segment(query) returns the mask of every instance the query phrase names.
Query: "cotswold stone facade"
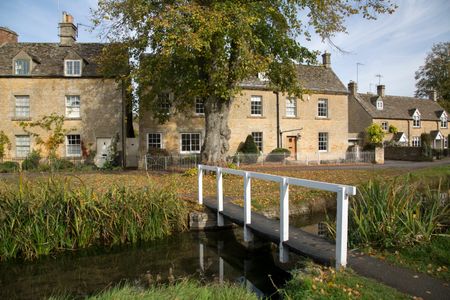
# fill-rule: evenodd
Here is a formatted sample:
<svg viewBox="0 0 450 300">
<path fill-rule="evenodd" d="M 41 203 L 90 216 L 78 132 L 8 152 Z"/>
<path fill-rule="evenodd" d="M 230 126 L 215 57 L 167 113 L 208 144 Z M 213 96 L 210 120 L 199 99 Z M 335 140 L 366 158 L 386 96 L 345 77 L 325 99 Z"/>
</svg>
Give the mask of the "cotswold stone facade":
<svg viewBox="0 0 450 300">
<path fill-rule="evenodd" d="M 395 143 L 399 145 L 417 147 L 421 145 L 420 137 L 422 133 L 430 134 L 433 140 L 432 147 L 438 149 L 448 149 L 448 138 L 450 131 L 448 124 L 448 114 L 436 101 L 434 93 L 430 93 L 430 99 L 422 99 L 410 97 L 394 96 L 385 95 L 385 87 L 382 85 L 378 86 L 376 95 L 357 93 L 357 88 L 356 83 L 350 82 L 348 88 L 350 93 L 349 98 L 349 130 L 350 134 L 362 136 L 366 128 L 373 123 L 379 124 L 385 130 L 386 134 L 384 141 Z M 399 131 L 395 134 L 389 132 L 389 126 L 395 127 Z M 363 143 L 362 138 L 359 142 Z"/>
<path fill-rule="evenodd" d="M 97 71 L 96 59 L 106 45 L 94 43 L 76 43 L 76 28 L 70 15 L 65 14 L 60 25 L 60 43 L 19 43 L 15 40 L 8 39 L 0 41 L 0 130 L 6 133 L 11 143 L 11 148 L 6 154 L 6 159 L 23 159 L 31 150 L 39 148 L 34 138 L 26 133 L 19 125 L 21 121 L 36 121 L 53 113 L 65 116 L 64 127 L 70 130 L 67 134 L 65 143 L 59 149 L 57 154 L 61 157 L 77 160 L 82 160 L 95 153 L 97 160 L 101 160 L 112 140 L 118 141 L 117 150 L 123 153 L 124 129 L 124 109 L 121 85 L 111 78 L 103 78 Z M 46 132 L 39 132 L 45 140 Z M 40 148 L 44 155 L 46 149 Z"/>
<path fill-rule="evenodd" d="M 266 154 L 278 147 L 290 148 L 292 155 L 291 159 L 315 160 L 319 154 L 324 159 L 336 159 L 344 157 L 348 146 L 348 98 L 346 89 L 330 67 L 330 54 L 323 54 L 324 63 L 320 66 L 298 66 L 298 75 L 303 87 L 309 92 L 300 99 L 292 99 L 283 94 L 278 94 L 278 109 L 279 131 L 277 129 L 277 95 L 267 87 L 267 83 L 262 76 L 242 83 L 243 90 L 235 98 L 232 104 L 229 117 L 229 125 L 231 132 L 229 155 L 234 155 L 247 136 L 252 134 L 261 151 Z M 139 131 L 140 135 L 140 157 L 144 157 L 149 148 L 162 148 L 173 154 L 180 154 L 199 153 L 203 142 L 205 126 L 200 103 L 192 108 L 192 114 L 175 115 L 166 124 L 160 124 L 152 118 L 151 112 L 141 108 Z"/>
</svg>

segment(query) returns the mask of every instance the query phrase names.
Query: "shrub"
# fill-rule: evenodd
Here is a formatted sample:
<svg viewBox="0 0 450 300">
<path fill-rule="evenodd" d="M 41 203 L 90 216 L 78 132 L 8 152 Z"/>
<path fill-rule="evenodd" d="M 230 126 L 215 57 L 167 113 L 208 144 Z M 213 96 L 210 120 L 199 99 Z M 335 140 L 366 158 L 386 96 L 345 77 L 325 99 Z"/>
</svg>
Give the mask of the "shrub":
<svg viewBox="0 0 450 300">
<path fill-rule="evenodd" d="M 165 149 L 155 148 L 149 148 L 147 154 L 151 156 L 169 156 L 169 152 Z"/>
<path fill-rule="evenodd" d="M 368 143 L 375 146 L 381 146 L 385 135 L 384 131 L 379 124 L 374 123 L 367 127 L 366 130 L 368 142 Z"/>
<path fill-rule="evenodd" d="M 15 172 L 19 170 L 20 168 L 20 166 L 18 162 L 7 161 L 7 162 L 0 163 L 0 173 L 6 173 Z"/>
<path fill-rule="evenodd" d="M 248 135 L 245 141 L 239 149 L 237 154 L 239 158 L 239 162 L 248 163 L 256 163 L 257 160 L 259 155 L 259 151 L 257 146 L 254 140 L 252 135 Z"/>
<path fill-rule="evenodd" d="M 182 175 L 183 176 L 190 177 L 197 176 L 198 172 L 198 169 L 196 168 L 189 168 L 191 169 L 187 169 Z"/>
<path fill-rule="evenodd" d="M 432 140 L 431 135 L 426 133 L 422 133 L 420 137 L 421 141 L 422 155 L 424 158 L 432 158 L 433 155 L 432 150 L 431 143 L 432 145 Z"/>
<path fill-rule="evenodd" d="M 394 134 L 398 133 L 398 129 L 393 125 L 389 125 L 389 127 L 388 132 Z"/>
<path fill-rule="evenodd" d="M 41 156 L 38 150 L 32 150 L 25 159 L 22 163 L 22 169 L 25 170 L 34 170 L 38 169 L 40 162 Z"/>
<path fill-rule="evenodd" d="M 270 153 L 267 158 L 267 161 L 279 162 L 284 160 L 285 158 L 290 156 L 290 154 L 291 154 L 289 150 L 284 148 L 274 148 Z"/>
<path fill-rule="evenodd" d="M 57 158 L 50 160 L 51 166 L 51 168 L 54 170 L 62 170 L 73 169 L 75 165 L 74 164 L 74 163 L 66 159 Z"/>
</svg>

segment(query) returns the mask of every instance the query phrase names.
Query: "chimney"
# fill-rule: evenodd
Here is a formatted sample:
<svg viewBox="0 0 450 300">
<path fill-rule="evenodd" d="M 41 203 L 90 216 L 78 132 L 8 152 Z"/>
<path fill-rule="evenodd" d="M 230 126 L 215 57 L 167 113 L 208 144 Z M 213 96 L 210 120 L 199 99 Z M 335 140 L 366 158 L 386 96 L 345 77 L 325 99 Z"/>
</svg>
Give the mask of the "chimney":
<svg viewBox="0 0 450 300">
<path fill-rule="evenodd" d="M 326 52 L 323 55 L 322 53 L 323 66 L 326 68 L 331 68 L 331 60 L 330 58 L 331 54 Z"/>
<path fill-rule="evenodd" d="M 433 102 L 437 102 L 437 94 L 435 90 L 430 90 L 429 92 L 428 90 L 429 100 L 435 101 Z"/>
<path fill-rule="evenodd" d="M 4 27 L 0 27 L 0 45 L 4 43 L 17 43 L 18 41 L 18 37 L 17 33 L 13 31 L 8 28 Z"/>
<path fill-rule="evenodd" d="M 379 97 L 384 97 L 385 95 L 385 85 L 377 85 L 377 93 Z"/>
<path fill-rule="evenodd" d="M 350 81 L 348 85 L 348 90 L 351 96 L 352 95 L 356 95 L 357 91 L 357 83 L 353 81 Z"/>
<path fill-rule="evenodd" d="M 60 46 L 71 46 L 75 43 L 77 35 L 77 28 L 73 23 L 73 16 L 65 12 L 64 11 L 62 17 L 62 21 L 63 22 L 59 23 L 59 28 Z"/>
</svg>

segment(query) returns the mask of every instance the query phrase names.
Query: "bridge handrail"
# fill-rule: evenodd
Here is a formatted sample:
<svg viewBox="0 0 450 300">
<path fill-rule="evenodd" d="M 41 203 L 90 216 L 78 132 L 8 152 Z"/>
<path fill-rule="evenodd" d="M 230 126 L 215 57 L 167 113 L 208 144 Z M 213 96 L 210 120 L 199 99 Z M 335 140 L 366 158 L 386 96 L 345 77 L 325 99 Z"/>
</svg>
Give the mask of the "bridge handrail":
<svg viewBox="0 0 450 300">
<path fill-rule="evenodd" d="M 349 196 L 356 195 L 356 187 L 347 185 L 337 184 L 275 175 L 211 166 L 198 164 L 198 200 L 199 204 L 203 204 L 203 171 L 211 171 L 216 173 L 217 189 L 217 218 L 218 226 L 223 226 L 224 223 L 222 214 L 223 208 L 223 174 L 230 174 L 240 176 L 244 178 L 244 240 L 249 241 L 252 239 L 251 231 L 247 228 L 247 224 L 251 224 L 251 178 L 253 178 L 280 183 L 280 260 L 285 263 L 288 257 L 287 250 L 283 245 L 289 238 L 289 185 L 292 185 L 321 190 L 337 193 L 336 240 L 336 268 L 345 267 L 347 262 L 348 208 L 348 202 Z"/>
</svg>

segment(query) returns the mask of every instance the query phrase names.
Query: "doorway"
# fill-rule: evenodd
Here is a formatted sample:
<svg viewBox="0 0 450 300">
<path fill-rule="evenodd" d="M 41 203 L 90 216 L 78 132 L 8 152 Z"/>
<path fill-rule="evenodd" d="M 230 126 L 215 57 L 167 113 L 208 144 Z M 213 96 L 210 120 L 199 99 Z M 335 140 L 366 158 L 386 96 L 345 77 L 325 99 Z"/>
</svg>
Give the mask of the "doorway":
<svg viewBox="0 0 450 300">
<path fill-rule="evenodd" d="M 108 155 L 110 150 L 111 142 L 112 138 L 97 138 L 97 151 L 96 156 L 94 161 L 97 167 L 102 168 L 105 163 L 108 157 Z"/>
<path fill-rule="evenodd" d="M 287 141 L 287 148 L 290 152 L 290 157 L 295 159 L 296 158 L 297 148 L 297 136 L 288 136 L 286 137 Z"/>
</svg>

